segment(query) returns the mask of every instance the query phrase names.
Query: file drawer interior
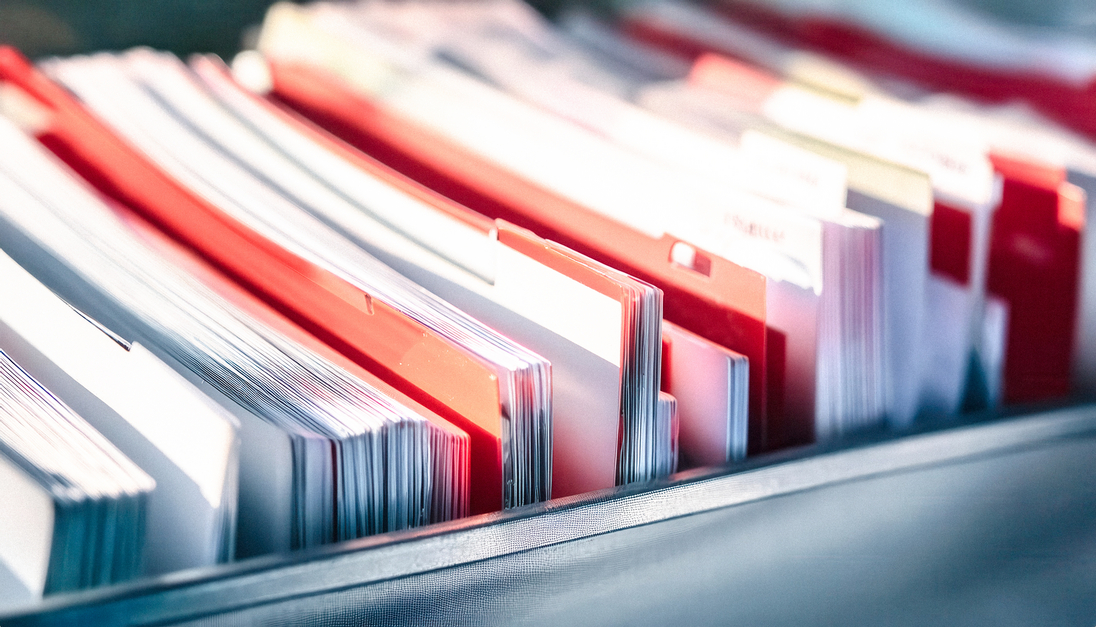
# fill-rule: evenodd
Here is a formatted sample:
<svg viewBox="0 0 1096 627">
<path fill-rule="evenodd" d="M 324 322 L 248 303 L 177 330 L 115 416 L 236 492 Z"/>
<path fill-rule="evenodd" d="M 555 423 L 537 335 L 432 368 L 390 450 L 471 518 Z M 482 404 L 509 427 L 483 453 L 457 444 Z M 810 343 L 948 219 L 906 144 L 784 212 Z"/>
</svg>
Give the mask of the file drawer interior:
<svg viewBox="0 0 1096 627">
<path fill-rule="evenodd" d="M 139 625 L 512 623 L 719 624 L 987 624 L 1092 623 L 1096 610 L 1096 479 L 1090 471 L 1096 448 L 1096 407 L 1080 407 L 949 429 L 895 440 L 858 443 L 835 449 L 805 448 L 733 467 L 680 474 L 671 482 L 599 492 L 504 513 L 367 538 L 295 554 L 264 557 L 100 589 L 48 597 L 34 611 L 0 619 L 2 625 L 126 623 Z M 257 20 L 267 1 L 218 4 L 214 41 L 161 41 L 158 47 L 231 53 L 241 27 L 223 16 L 253 10 Z M 92 40 L 99 18 L 90 7 L 65 16 L 77 38 L 41 52 L 73 53 L 85 49 L 128 46 L 138 40 Z M 118 28 L 132 38 L 156 24 L 179 21 L 167 8 L 143 14 L 144 3 L 115 2 Z"/>
</svg>

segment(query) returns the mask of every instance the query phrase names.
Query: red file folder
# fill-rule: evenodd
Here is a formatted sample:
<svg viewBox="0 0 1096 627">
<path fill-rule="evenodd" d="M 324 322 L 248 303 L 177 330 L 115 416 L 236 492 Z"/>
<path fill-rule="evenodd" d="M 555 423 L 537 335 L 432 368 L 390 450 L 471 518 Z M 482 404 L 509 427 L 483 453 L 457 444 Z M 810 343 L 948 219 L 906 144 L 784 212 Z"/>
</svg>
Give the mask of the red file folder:
<svg viewBox="0 0 1096 627">
<path fill-rule="evenodd" d="M 988 290 L 1009 302 L 1009 319 L 1004 375 L 1005 401 L 1015 403 L 1066 396 L 1070 390 L 1070 372 L 1080 276 L 1081 237 L 1084 226 L 1085 196 L 1082 190 L 1067 182 L 1064 169 L 1035 165 L 1023 159 L 1002 155 L 991 155 L 995 168 L 1004 178 L 1001 203 L 994 217 L 990 248 Z"/>
<path fill-rule="evenodd" d="M 657 240 L 541 188 L 443 138 L 410 123 L 343 85 L 339 80 L 308 66 L 270 61 L 273 84 L 272 97 L 385 164 L 453 200 L 490 217 L 505 219 L 650 283 L 665 291 L 665 318 L 750 358 L 750 452 L 769 450 L 782 440 L 776 434 L 805 429 L 781 424 L 780 404 L 783 360 L 781 336 L 765 327 L 765 277 L 700 250 L 692 268 L 671 263 L 671 249 L 678 241 L 666 235 Z"/>
<path fill-rule="evenodd" d="M 245 227 L 168 177 L 92 117 L 71 95 L 37 71 L 13 48 L 0 46 L 0 79 L 20 88 L 50 112 L 49 127 L 37 137 L 41 142 L 103 193 L 139 214 L 312 334 L 419 403 L 468 432 L 471 444 L 471 513 L 496 511 L 502 507 L 502 418 L 497 377 L 486 364 L 435 335 L 430 330 L 331 273 L 289 253 Z"/>
</svg>

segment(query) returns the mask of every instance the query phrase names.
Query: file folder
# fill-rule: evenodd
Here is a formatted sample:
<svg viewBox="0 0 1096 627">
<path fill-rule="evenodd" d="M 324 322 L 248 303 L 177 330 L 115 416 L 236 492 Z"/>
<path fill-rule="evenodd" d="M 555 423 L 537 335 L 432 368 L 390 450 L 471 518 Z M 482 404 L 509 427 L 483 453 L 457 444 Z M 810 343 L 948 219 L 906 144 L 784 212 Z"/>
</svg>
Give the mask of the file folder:
<svg viewBox="0 0 1096 627">
<path fill-rule="evenodd" d="M 135 68 L 135 76 L 178 110 L 194 111 L 179 116 L 207 133 L 220 149 L 237 157 L 280 185 L 299 205 L 374 256 L 456 306 L 553 362 L 553 496 L 563 496 L 651 477 L 653 462 L 636 451 L 637 441 L 654 441 L 658 356 L 657 329 L 661 319 L 661 294 L 657 289 L 504 222 L 490 220 L 421 187 L 334 138 L 242 90 L 212 58 L 193 59 L 196 78 L 171 59 L 147 60 L 152 79 Z M 235 115 L 234 119 L 212 110 L 214 101 Z M 175 75 L 175 81 L 155 86 L 149 80 Z M 194 78 L 211 91 L 202 99 Z M 341 196 L 327 195 L 321 184 Z M 230 137 L 227 126 L 237 129 Z"/>
<path fill-rule="evenodd" d="M 747 454 L 748 414 L 748 364 L 745 357 L 666 321 L 663 328 L 663 389 L 677 399 L 681 469 L 718 465 L 745 460 Z"/>
<path fill-rule="evenodd" d="M 1067 181 L 1064 168 L 1037 167 L 1028 160 L 993 155 L 994 166 L 1004 179 L 1000 205 L 995 216 L 989 254 L 988 289 L 1009 303 L 1009 324 L 1003 376 L 1006 402 L 1020 403 L 1067 396 L 1070 391 L 1081 265 L 1081 237 L 1085 222 L 1085 192 Z"/>
<path fill-rule="evenodd" d="M 502 95 L 436 64 L 414 69 L 394 56 L 386 62 L 383 42 L 377 44 L 375 56 L 366 58 L 360 71 L 346 68 L 346 78 L 375 100 L 374 108 L 391 109 L 390 116 L 405 114 L 434 134 L 463 143 L 510 171 L 509 176 L 560 190 L 555 193 L 652 234 L 670 232 L 712 252 L 770 275 L 779 289 L 768 296 L 789 318 L 771 327 L 788 335 L 787 383 L 778 394 L 785 399 L 787 411 L 809 427 L 774 430 L 789 435 L 789 442 L 831 437 L 850 429 L 861 428 L 881 418 L 886 374 L 876 363 L 882 358 L 880 304 L 870 304 L 881 294 L 870 282 L 842 281 L 837 274 L 829 275 L 830 290 L 822 289 L 823 255 L 851 255 L 877 279 L 875 249 L 867 242 L 868 232 L 879 227 L 871 218 L 842 213 L 824 226 L 811 216 L 795 214 L 731 189 L 711 190 L 707 181 L 663 167 Z M 281 5 L 272 10 L 259 45 L 278 63 L 300 58 L 341 69 L 339 57 L 360 59 L 371 47 L 369 32 L 360 34 L 361 53 L 354 53 L 357 34 L 348 33 L 344 43 L 331 44 L 319 34 L 327 28 L 339 33 L 338 10 L 321 4 L 309 15 Z M 597 187 L 579 167 L 566 162 L 567 151 L 604 163 L 608 180 Z M 505 134 L 485 135 L 469 131 L 490 119 L 509 125 Z M 798 306 L 806 296 L 793 294 L 793 286 L 806 290 L 808 283 L 823 295 L 819 305 Z M 845 377 L 839 386 L 814 385 L 840 369 L 866 373 Z M 517 136 L 526 142 L 543 141 L 540 157 L 522 151 Z M 838 261 L 825 266 L 827 273 L 846 271 L 854 266 Z M 865 291 L 841 301 L 839 289 L 861 289 Z M 863 333 L 859 340 L 833 340 L 839 333 Z M 839 310 L 846 302 L 866 309 L 856 313 Z M 675 213 L 660 212 L 655 203 L 667 206 L 682 205 Z M 815 314 L 820 329 L 815 336 Z"/>
<path fill-rule="evenodd" d="M 0 245 L 34 275 L 120 336 L 157 349 L 170 363 L 185 366 L 184 375 L 237 416 L 241 427 L 241 457 L 238 555 L 244 556 L 310 546 L 448 519 L 467 512 L 467 435 L 412 401 L 408 401 L 350 362 L 327 359 L 315 340 L 200 263 L 125 209 L 108 206 L 43 148 L 6 121 L 0 120 L 6 150 L 0 154 L 0 213 L 6 228 L 0 229 Z"/>
<path fill-rule="evenodd" d="M 751 446 L 763 451 L 766 377 L 765 282 L 762 276 L 695 248 L 696 268 L 671 262 L 671 249 L 680 241 L 668 234 L 655 238 L 606 217 L 597 215 L 540 187 L 516 179 L 500 167 L 393 116 L 356 95 L 332 78 L 300 64 L 284 63 L 270 60 L 274 99 L 289 106 L 371 156 L 440 193 L 487 216 L 505 219 L 663 289 L 665 318 L 749 357 L 750 367 Z M 465 181 L 482 180 L 482 187 L 473 187 Z"/>
<path fill-rule="evenodd" d="M 0 49 L 0 79 L 18 86 L 48 111 L 49 129 L 38 134 L 40 141 L 104 193 L 148 217 L 158 227 L 197 251 L 200 255 L 301 326 L 420 403 L 467 431 L 472 438 L 473 512 L 486 512 L 548 497 L 547 482 L 519 487 L 513 483 L 516 471 L 503 465 L 517 460 L 505 455 L 504 400 L 513 403 L 509 409 L 530 408 L 538 423 L 545 420 L 546 381 L 542 375 L 515 389 L 517 398 L 503 399 L 499 372 L 479 358 L 454 345 L 425 326 L 331 272 L 290 253 L 197 196 L 161 172 L 92 117 L 68 93 L 29 66 L 13 49 Z M 524 477 L 547 477 L 543 469 L 534 475 L 532 466 L 546 463 L 547 454 L 540 453 Z M 534 370 L 541 368 L 535 358 L 528 358 Z"/>
</svg>

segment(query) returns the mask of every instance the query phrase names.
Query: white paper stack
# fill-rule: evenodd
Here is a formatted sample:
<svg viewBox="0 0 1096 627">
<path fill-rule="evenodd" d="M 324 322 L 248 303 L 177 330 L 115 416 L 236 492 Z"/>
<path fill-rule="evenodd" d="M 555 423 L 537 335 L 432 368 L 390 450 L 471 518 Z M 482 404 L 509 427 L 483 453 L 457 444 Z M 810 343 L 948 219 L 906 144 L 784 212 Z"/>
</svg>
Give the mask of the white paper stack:
<svg viewBox="0 0 1096 627">
<path fill-rule="evenodd" d="M 393 400 L 368 381 L 309 348 L 272 322 L 236 303 L 209 284 L 177 267 L 183 255 L 169 261 L 151 240 L 141 237 L 138 223 L 127 222 L 28 137 L 5 120 L 0 120 L 0 139 L 5 147 L 0 156 L 0 247 L 60 295 L 132 342 L 136 339 L 181 368 L 183 374 L 236 415 L 241 424 L 241 454 L 238 556 L 288 550 L 456 517 L 467 511 L 467 435 L 444 422 L 426 417 Z"/>
<path fill-rule="evenodd" d="M 145 574 L 156 574 L 231 560 L 235 550 L 239 450 L 238 421 L 141 344 L 127 342 L 69 306 L 6 255 L 0 252 L 0 348 L 41 384 L 92 425 L 156 481 L 156 489 L 148 496 Z"/>
<path fill-rule="evenodd" d="M 0 350 L 0 504 L 0 608 L 10 609 L 33 602 L 44 594 L 81 589 L 125 580 L 140 573 L 144 549 L 144 531 L 148 498 L 156 482 Z"/>
<path fill-rule="evenodd" d="M 679 444 L 680 421 L 678 413 L 678 404 L 676 398 L 670 394 L 663 392 L 659 394 L 656 434 L 654 441 L 650 446 L 654 460 L 654 471 L 652 475 L 658 477 L 664 477 L 670 475 L 677 469 L 680 449 Z M 659 442 L 669 442 L 669 446 L 659 446 Z"/>
</svg>

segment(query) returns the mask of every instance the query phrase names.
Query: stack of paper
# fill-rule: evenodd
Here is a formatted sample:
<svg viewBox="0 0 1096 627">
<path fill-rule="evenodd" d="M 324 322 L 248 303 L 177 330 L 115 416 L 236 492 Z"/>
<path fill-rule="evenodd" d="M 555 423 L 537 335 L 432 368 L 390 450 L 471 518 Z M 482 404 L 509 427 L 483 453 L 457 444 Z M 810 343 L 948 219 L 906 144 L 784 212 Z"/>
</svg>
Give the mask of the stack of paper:
<svg viewBox="0 0 1096 627">
<path fill-rule="evenodd" d="M 138 574 L 142 565 L 147 500 L 156 483 L 88 424 L 0 351 L 0 485 L 5 515 L 0 518 L 0 607 L 23 604 L 47 593 L 78 589 L 121 581 Z"/>
<path fill-rule="evenodd" d="M 387 270 L 373 279 L 354 275 L 355 269 L 338 267 L 288 242 L 285 220 L 263 224 L 264 214 L 250 214 L 257 196 L 267 202 L 273 195 L 257 191 L 253 180 L 241 179 L 247 201 L 242 207 L 194 175 L 187 179 L 196 189 L 183 186 L 88 113 L 69 93 L 29 66 L 26 61 L 10 51 L 0 57 L 0 69 L 30 110 L 43 110 L 46 124 L 36 130 L 43 141 L 105 192 L 153 221 L 173 237 L 207 259 L 254 294 L 313 333 L 344 356 L 417 403 L 421 403 L 467 432 L 471 438 L 472 510 L 485 512 L 546 499 L 550 492 L 550 379 L 547 361 L 494 332 Z M 302 224 L 304 236 L 315 237 L 320 224 Z M 362 288 L 369 279 L 377 282 L 377 293 Z M 369 258 L 349 246 L 343 253 Z"/>
<path fill-rule="evenodd" d="M 144 572 L 152 574 L 218 563 L 231 559 L 235 550 L 239 445 L 239 422 L 140 343 L 130 343 L 68 305 L 7 256 L 0 252 L 0 347 L 27 372 L 93 426 L 154 479 L 157 486 L 148 497 Z"/>
<path fill-rule="evenodd" d="M 0 217 L 4 224 L 0 246 L 57 292 L 129 340 L 138 340 L 181 366 L 191 379 L 235 414 L 241 423 L 240 517 L 239 554 L 246 555 L 315 545 L 460 516 L 467 510 L 467 436 L 422 408 L 409 408 L 364 371 L 354 372 L 301 342 L 302 332 L 287 330 L 288 324 L 222 284 L 211 285 L 213 272 L 185 257 L 136 221 L 105 204 L 21 131 L 0 119 L 0 132 L 5 148 L 0 158 Z"/>
</svg>

